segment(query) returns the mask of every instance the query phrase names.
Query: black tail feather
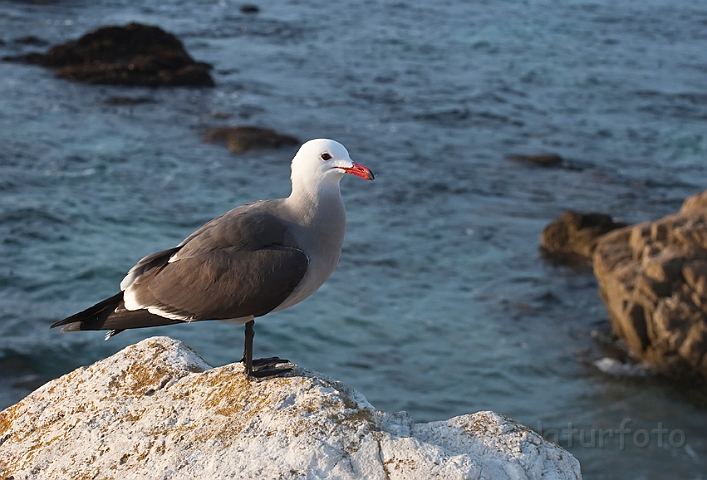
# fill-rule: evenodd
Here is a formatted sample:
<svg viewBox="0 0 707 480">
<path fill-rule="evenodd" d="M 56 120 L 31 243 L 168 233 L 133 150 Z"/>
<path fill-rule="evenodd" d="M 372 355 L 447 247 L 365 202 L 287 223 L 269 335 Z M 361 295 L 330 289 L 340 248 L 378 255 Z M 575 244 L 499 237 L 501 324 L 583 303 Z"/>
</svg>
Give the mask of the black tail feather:
<svg viewBox="0 0 707 480">
<path fill-rule="evenodd" d="M 63 326 L 62 332 L 85 330 L 116 330 L 115 334 L 127 329 L 169 325 L 185 322 L 167 318 L 152 314 L 145 310 L 132 311 L 125 309 L 123 301 L 123 291 L 113 296 L 100 302 L 93 306 L 53 324 L 50 328 Z"/>
<path fill-rule="evenodd" d="M 123 301 L 123 291 L 109 298 L 104 300 L 89 308 L 73 315 L 53 324 L 50 328 L 54 328 L 60 326 L 65 326 L 62 331 L 87 330 L 100 330 L 106 320 L 116 309 Z"/>
</svg>

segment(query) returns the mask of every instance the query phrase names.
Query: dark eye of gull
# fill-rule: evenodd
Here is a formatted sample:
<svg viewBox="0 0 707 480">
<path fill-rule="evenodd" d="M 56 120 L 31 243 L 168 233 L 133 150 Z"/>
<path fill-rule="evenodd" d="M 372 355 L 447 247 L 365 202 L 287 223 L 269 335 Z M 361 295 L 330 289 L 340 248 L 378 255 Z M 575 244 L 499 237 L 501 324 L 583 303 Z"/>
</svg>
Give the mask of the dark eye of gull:
<svg viewBox="0 0 707 480">
<path fill-rule="evenodd" d="M 324 153 L 322 154 L 321 155 L 321 159 L 325 161 L 329 160 L 333 157 L 328 153 Z"/>
</svg>

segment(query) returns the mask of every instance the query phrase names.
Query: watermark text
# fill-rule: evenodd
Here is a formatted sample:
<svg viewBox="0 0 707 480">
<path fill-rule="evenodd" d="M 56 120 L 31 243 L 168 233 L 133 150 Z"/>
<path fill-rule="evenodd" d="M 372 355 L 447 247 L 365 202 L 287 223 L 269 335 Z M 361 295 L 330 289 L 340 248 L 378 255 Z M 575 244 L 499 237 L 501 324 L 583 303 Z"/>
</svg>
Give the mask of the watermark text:
<svg viewBox="0 0 707 480">
<path fill-rule="evenodd" d="M 682 448 L 686 442 L 685 430 L 679 429 L 668 430 L 660 421 L 653 429 L 642 428 L 632 429 L 631 425 L 633 421 L 629 418 L 624 418 L 617 429 L 577 428 L 569 421 L 566 428 L 544 428 L 542 422 L 538 420 L 536 431 L 546 439 L 556 443 L 565 445 L 570 448 L 577 446 L 585 448 L 601 448 L 618 443 L 619 449 L 624 450 L 628 444 L 640 448 L 644 448 L 650 445 L 661 448 L 668 445 L 675 448 Z"/>
</svg>

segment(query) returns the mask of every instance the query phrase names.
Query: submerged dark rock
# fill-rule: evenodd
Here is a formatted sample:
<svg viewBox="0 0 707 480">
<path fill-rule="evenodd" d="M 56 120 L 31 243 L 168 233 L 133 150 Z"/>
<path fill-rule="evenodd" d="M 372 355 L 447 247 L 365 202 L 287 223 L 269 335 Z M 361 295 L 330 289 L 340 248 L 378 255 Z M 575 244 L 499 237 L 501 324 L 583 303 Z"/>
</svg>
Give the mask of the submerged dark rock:
<svg viewBox="0 0 707 480">
<path fill-rule="evenodd" d="M 32 35 L 22 37 L 14 39 L 14 43 L 18 44 L 29 45 L 46 45 L 48 42 L 37 37 L 33 35 Z"/>
<path fill-rule="evenodd" d="M 247 126 L 240 126 L 238 127 L 217 127 L 208 129 L 205 134 L 204 139 L 207 143 L 225 142 L 231 151 L 237 153 L 243 153 L 250 150 L 269 148 L 278 148 L 289 145 L 298 145 L 301 143 L 297 138 L 287 135 L 280 134 L 270 129 Z"/>
<path fill-rule="evenodd" d="M 146 103 L 151 103 L 153 102 L 152 98 L 140 96 L 141 97 L 118 96 L 112 96 L 107 98 L 104 102 L 109 105 L 134 105 Z"/>
<path fill-rule="evenodd" d="M 618 228 L 625 227 L 626 223 L 616 222 L 609 215 L 598 213 L 584 213 L 573 211 L 566 211 L 544 229 L 541 235 L 541 251 L 546 258 L 565 264 L 576 264 L 591 265 L 591 259 L 599 238 L 603 235 Z"/>
<path fill-rule="evenodd" d="M 249 4 L 244 4 L 240 6 L 240 10 L 242 13 L 251 14 L 259 13 L 260 9 L 257 5 Z"/>
<path fill-rule="evenodd" d="M 85 35 L 79 39 L 52 47 L 45 53 L 30 53 L 13 57 L 4 57 L 3 61 L 10 61 L 34 64 L 57 69 L 56 77 L 93 84 L 103 84 L 145 86 L 215 86 L 209 72 L 211 66 L 205 63 L 194 61 L 185 50 L 180 40 L 175 36 L 155 26 L 133 23 L 123 26 L 105 26 Z"/>
<path fill-rule="evenodd" d="M 564 160 L 560 155 L 552 153 L 547 154 L 529 155 L 509 155 L 505 157 L 508 160 L 524 163 L 532 164 L 544 167 L 558 166 L 563 164 Z"/>
</svg>

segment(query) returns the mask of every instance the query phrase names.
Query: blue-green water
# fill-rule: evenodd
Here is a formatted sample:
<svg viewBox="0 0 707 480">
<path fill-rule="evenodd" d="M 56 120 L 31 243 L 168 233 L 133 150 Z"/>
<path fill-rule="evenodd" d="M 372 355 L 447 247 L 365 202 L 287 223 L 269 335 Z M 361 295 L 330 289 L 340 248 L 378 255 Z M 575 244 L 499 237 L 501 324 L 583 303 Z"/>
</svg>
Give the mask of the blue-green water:
<svg viewBox="0 0 707 480">
<path fill-rule="evenodd" d="M 106 356 L 149 335 L 166 334 L 186 341 L 214 365 L 240 359 L 243 330 L 215 322 L 124 333 L 105 343 L 102 333 L 61 334 L 47 326 L 114 293 L 125 272 L 142 256 L 176 244 L 204 222 L 242 203 L 289 194 L 289 163 L 295 148 L 236 155 L 200 140 L 206 126 L 249 124 L 268 127 L 302 138 L 330 137 L 345 143 L 354 159 L 376 172 L 376 183 L 348 177 L 341 184 L 350 222 L 339 268 L 317 294 L 298 306 L 257 321 L 256 356 L 278 355 L 351 384 L 382 410 L 408 410 L 417 421 L 431 421 L 485 409 L 502 412 L 558 441 L 579 458 L 586 479 L 706 478 L 707 416 L 703 401 L 656 377 L 616 377 L 601 372 L 591 363 L 603 355 L 591 333 L 608 329 L 592 275 L 545 264 L 537 251 L 540 230 L 565 209 L 602 211 L 633 223 L 676 211 L 685 196 L 707 189 L 707 5 L 687 1 L 545 2 L 350 2 L 346 4 L 306 0 L 262 4 L 258 15 L 244 15 L 233 1 L 170 1 L 152 2 L 56 0 L 37 5 L 20 1 L 0 3 L 0 56 L 47 48 L 17 44 L 13 40 L 30 34 L 56 45 L 102 25 L 135 21 L 156 24 L 178 35 L 194 58 L 214 64 L 215 89 L 134 89 L 76 84 L 57 79 L 43 68 L 0 62 L 0 408 L 11 404 L 45 381 Z M 503 160 L 506 154 L 558 152 L 578 169 L 540 169 Z M 153 102 L 132 106 L 109 106 L 104 101 L 114 95 L 149 97 Z"/>
</svg>

